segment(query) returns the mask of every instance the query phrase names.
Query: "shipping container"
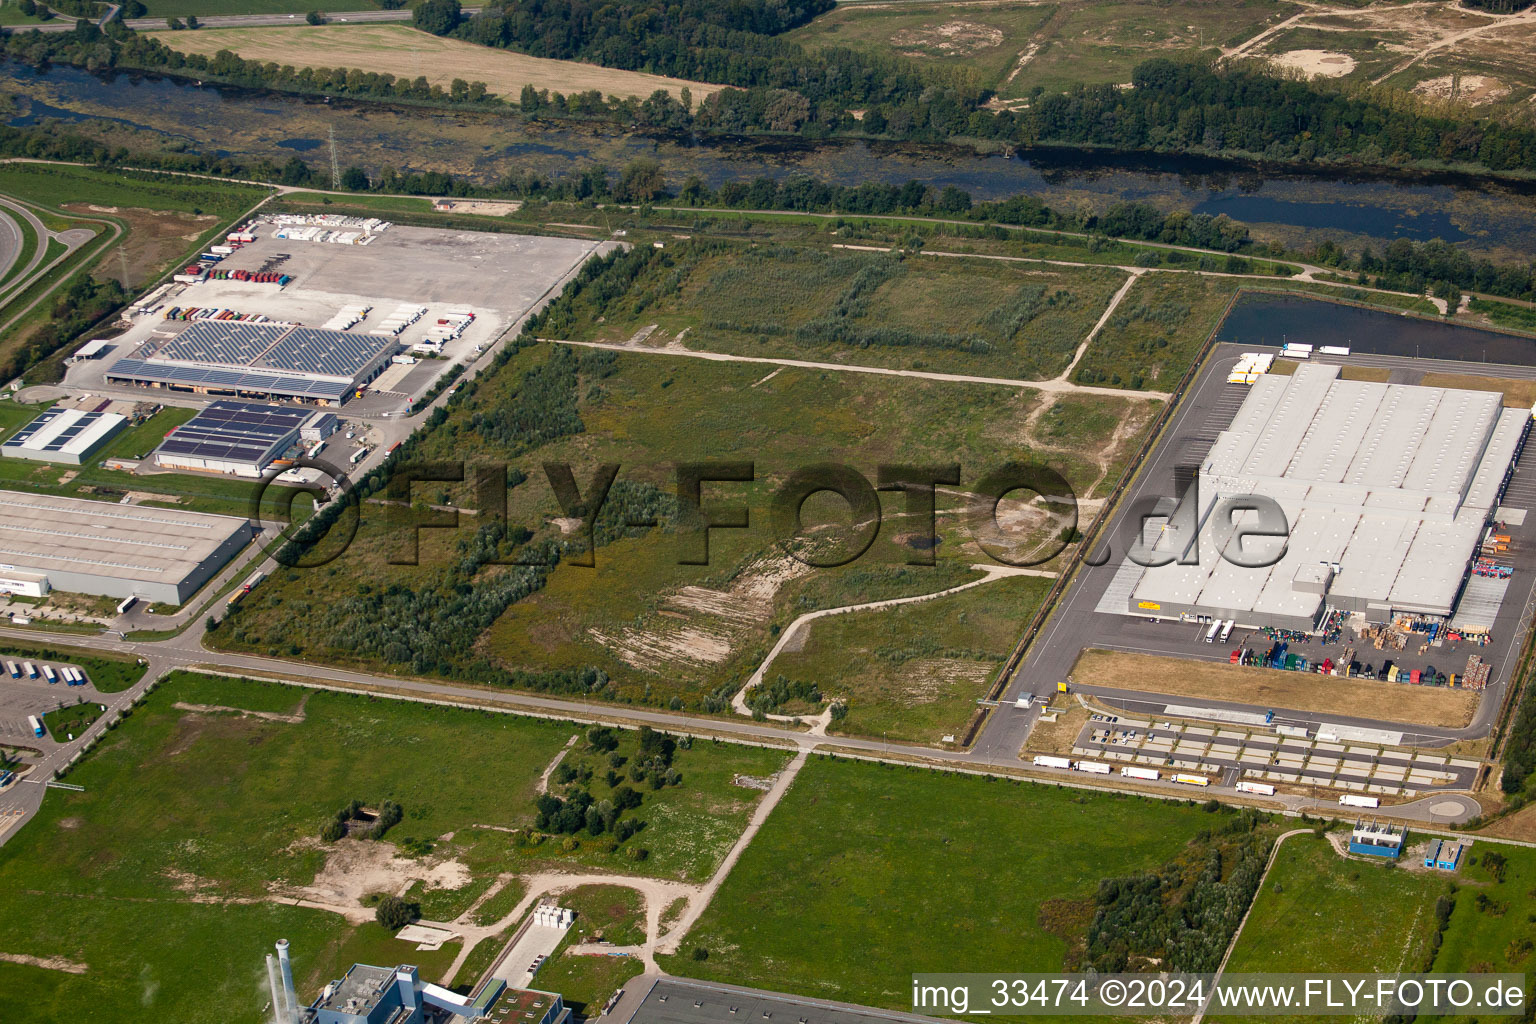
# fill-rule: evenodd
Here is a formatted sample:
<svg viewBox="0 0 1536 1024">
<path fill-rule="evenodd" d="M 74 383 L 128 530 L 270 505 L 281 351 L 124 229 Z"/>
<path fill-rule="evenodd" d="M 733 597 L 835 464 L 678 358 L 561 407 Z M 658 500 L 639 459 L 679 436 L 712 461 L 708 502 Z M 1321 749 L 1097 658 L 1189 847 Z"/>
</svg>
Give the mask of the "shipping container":
<svg viewBox="0 0 1536 1024">
<path fill-rule="evenodd" d="M 1062 769 L 1071 769 L 1071 762 L 1068 758 L 1045 755 L 1037 755 L 1033 757 L 1033 765 L 1037 767 L 1044 767 Z"/>
<path fill-rule="evenodd" d="M 1156 780 L 1160 778 L 1160 773 L 1156 770 L 1144 768 L 1127 766 L 1120 769 L 1120 773 L 1123 777 L 1146 780 Z"/>
</svg>

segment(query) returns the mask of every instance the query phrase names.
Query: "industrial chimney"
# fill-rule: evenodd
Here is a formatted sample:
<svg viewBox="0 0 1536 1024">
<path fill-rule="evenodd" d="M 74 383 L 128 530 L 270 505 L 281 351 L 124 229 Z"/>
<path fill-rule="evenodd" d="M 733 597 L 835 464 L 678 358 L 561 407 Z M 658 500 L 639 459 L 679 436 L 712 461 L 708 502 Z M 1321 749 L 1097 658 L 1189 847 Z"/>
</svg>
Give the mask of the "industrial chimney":
<svg viewBox="0 0 1536 1024">
<path fill-rule="evenodd" d="M 288 939 L 279 939 L 276 944 L 283 990 L 283 1007 L 281 1019 L 282 1024 L 298 1024 L 298 1011 L 293 980 Z"/>
<path fill-rule="evenodd" d="M 273 1024 L 289 1024 L 284 1005 L 284 993 L 280 983 L 276 956 L 267 953 L 266 962 L 273 1012 Z"/>
</svg>

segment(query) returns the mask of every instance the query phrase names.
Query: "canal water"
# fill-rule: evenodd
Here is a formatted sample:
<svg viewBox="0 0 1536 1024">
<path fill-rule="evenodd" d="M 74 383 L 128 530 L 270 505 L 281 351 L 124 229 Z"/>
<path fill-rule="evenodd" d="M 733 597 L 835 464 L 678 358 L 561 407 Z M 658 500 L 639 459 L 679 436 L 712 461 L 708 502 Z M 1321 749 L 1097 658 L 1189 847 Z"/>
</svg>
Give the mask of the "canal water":
<svg viewBox="0 0 1536 1024">
<path fill-rule="evenodd" d="M 1282 345 L 1286 340 L 1318 346 L 1348 346 L 1351 352 L 1518 365 L 1536 365 L 1536 339 L 1296 296 L 1245 293 L 1238 299 L 1219 328 L 1216 340 L 1249 345 Z"/>
<path fill-rule="evenodd" d="M 318 141 L 336 135 L 342 165 L 464 174 L 484 183 L 516 171 L 559 177 L 602 163 L 614 172 L 636 156 L 657 159 L 674 189 L 691 173 L 714 185 L 762 176 L 781 178 L 801 173 L 841 184 L 918 181 L 964 188 L 979 200 L 1033 194 L 1058 209 L 1103 208 L 1119 200 L 1147 200 L 1161 207 L 1229 215 L 1253 226 L 1258 235 L 1299 247 L 1330 239 L 1346 245 L 1383 244 L 1400 237 L 1421 241 L 1440 238 L 1501 259 L 1536 258 L 1536 185 L 1478 184 L 1455 178 L 1396 180 L 1324 175 L 1270 174 L 1214 159 L 1101 153 L 1079 150 L 1030 150 L 1009 158 L 946 147 L 768 138 L 726 140 L 636 135 L 610 125 L 553 125 L 485 112 L 432 110 L 339 102 L 224 88 L 127 73 L 98 77 L 73 67 L 35 68 L 0 62 L 0 87 L 15 98 L 10 124 L 20 126 L 58 121 L 133 148 L 187 150 L 281 163 L 293 155 L 323 165 L 329 153 Z"/>
</svg>

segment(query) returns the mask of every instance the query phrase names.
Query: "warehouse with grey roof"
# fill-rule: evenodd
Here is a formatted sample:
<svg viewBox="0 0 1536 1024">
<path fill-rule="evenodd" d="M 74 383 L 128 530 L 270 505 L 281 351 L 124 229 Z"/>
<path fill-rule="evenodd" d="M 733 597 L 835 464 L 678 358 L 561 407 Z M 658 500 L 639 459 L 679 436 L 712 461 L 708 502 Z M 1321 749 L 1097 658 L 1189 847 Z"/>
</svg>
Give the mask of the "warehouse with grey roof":
<svg viewBox="0 0 1536 1024">
<path fill-rule="evenodd" d="M 181 604 L 243 548 L 253 531 L 248 519 L 171 509 L 147 507 L 11 491 L 0 491 L 0 581 L 9 590 L 39 596 L 53 590 L 125 598 L 131 596 L 160 603 Z"/>
<path fill-rule="evenodd" d="M 1382 623 L 1397 614 L 1450 615 L 1526 436 L 1532 417 L 1526 410 L 1504 408 L 1498 393 L 1340 379 L 1338 365 L 1301 365 L 1292 376 L 1268 374 L 1258 378 L 1228 429 L 1220 434 L 1198 472 L 1198 509 L 1163 526 L 1151 547 L 1154 561 L 1169 559 L 1167 564 L 1143 568 L 1130 593 L 1128 613 L 1164 617 L 1199 616 L 1234 620 L 1243 625 L 1311 629 L 1329 607 Z M 1256 521 L 1253 513 L 1239 513 L 1228 521 L 1216 513 L 1226 498 L 1251 494 L 1272 498 L 1284 512 L 1289 534 L 1274 564 L 1250 567 L 1255 539 L 1242 540 L 1237 533 Z"/>
</svg>

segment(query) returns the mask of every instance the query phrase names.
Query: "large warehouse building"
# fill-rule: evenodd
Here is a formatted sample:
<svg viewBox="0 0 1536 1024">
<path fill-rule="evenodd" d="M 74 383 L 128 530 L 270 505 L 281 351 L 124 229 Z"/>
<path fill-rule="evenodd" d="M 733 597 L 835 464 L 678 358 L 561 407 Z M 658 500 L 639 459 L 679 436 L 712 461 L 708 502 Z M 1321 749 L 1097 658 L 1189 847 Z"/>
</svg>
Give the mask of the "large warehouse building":
<svg viewBox="0 0 1536 1024">
<path fill-rule="evenodd" d="M 212 403 L 166 437 L 152 454 L 153 463 L 164 469 L 209 472 L 257 478 L 276 460 L 282 457 L 307 433 L 324 434 L 327 428 L 334 432 L 335 417 L 331 414 L 307 409 L 221 400 Z"/>
<path fill-rule="evenodd" d="M 170 509 L 144 507 L 0 490 L 0 588 L 31 596 L 44 596 L 50 589 L 120 598 L 135 596 L 152 602 L 181 604 L 230 560 L 253 534 L 247 519 Z"/>
<path fill-rule="evenodd" d="M 293 325 L 222 320 L 197 320 L 169 339 L 149 342 L 133 355 L 119 360 L 106 371 L 107 382 L 229 396 L 339 404 L 379 375 L 399 346 L 393 335 L 360 334 Z"/>
<path fill-rule="evenodd" d="M 126 424 L 126 417 L 115 413 L 89 411 L 55 406 L 46 410 L 0 445 L 0 453 L 5 457 L 51 462 L 69 465 L 81 465 L 88 461 L 108 443 Z"/>
<path fill-rule="evenodd" d="M 1531 423 L 1528 411 L 1504 408 L 1498 393 L 1342 380 L 1337 365 L 1302 365 L 1293 376 L 1265 375 L 1255 383 L 1229 428 L 1220 434 L 1199 471 L 1198 526 L 1171 522 L 1152 545 L 1154 554 L 1197 563 L 1144 568 L 1129 595 L 1129 613 L 1165 617 L 1203 615 L 1250 625 L 1310 630 L 1329 607 L 1385 623 L 1396 613 L 1450 615 Z M 1247 494 L 1268 496 L 1283 509 L 1290 530 L 1282 558 L 1259 569 L 1240 565 L 1233 525 L 1212 514 L 1225 498 Z M 1249 538 L 1245 549 L 1271 542 Z"/>
</svg>

